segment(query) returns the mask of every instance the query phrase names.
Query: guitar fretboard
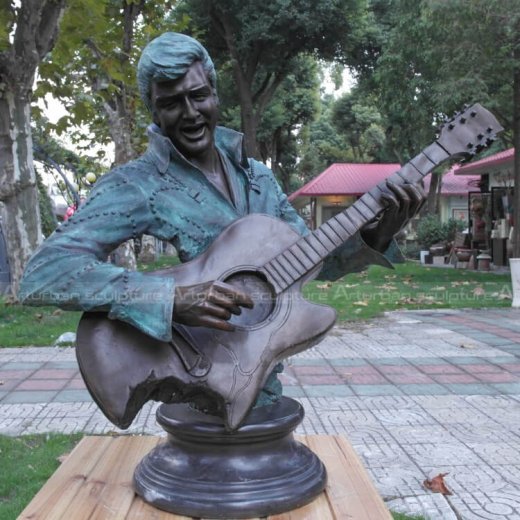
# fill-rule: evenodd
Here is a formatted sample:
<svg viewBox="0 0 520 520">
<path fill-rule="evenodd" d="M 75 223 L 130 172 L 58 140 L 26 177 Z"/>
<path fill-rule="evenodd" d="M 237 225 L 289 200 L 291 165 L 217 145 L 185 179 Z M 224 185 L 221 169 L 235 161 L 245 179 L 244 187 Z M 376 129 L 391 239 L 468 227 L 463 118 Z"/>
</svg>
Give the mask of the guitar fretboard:
<svg viewBox="0 0 520 520">
<path fill-rule="evenodd" d="M 265 264 L 264 269 L 273 283 L 276 293 L 279 294 L 318 266 L 326 257 L 343 244 L 366 224 L 378 216 L 386 208 L 380 196 L 388 192 L 385 180 L 366 193 L 352 205 L 334 217 L 330 219 L 313 232 L 297 241 L 291 246 Z M 435 168 L 451 156 L 438 142 L 434 142 L 387 179 L 397 184 L 409 183 L 414 184 L 418 182 Z"/>
</svg>

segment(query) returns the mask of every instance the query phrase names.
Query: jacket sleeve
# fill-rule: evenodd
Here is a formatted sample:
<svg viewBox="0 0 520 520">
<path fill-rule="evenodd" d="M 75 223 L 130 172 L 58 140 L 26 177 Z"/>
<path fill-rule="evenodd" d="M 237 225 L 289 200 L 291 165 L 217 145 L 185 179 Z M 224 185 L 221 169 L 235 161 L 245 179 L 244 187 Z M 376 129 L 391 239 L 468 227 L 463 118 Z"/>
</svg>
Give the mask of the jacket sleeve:
<svg viewBox="0 0 520 520">
<path fill-rule="evenodd" d="M 323 280 L 329 280 L 334 281 L 349 273 L 361 271 L 372 264 L 392 268 L 392 264 L 385 254 L 382 254 L 368 246 L 363 240 L 359 231 L 341 246 L 336 249 L 325 259 L 322 269 L 317 278 Z M 280 218 L 289 224 L 303 236 L 307 235 L 310 232 L 305 223 L 290 203 L 277 182 L 271 172 L 272 182 L 278 202 L 279 214 Z"/>
<path fill-rule="evenodd" d="M 22 279 L 19 294 L 21 301 L 28 305 L 55 305 L 68 310 L 91 311 L 107 311 L 110 318 L 128 322 L 149 335 L 161 340 L 170 340 L 174 289 L 174 281 L 156 275 L 130 271 L 107 262 L 108 255 L 119 245 L 127 240 L 146 232 L 150 218 L 148 202 L 141 189 L 122 175 L 115 171 L 106 175 L 98 182 L 85 203 L 44 242 L 29 261 Z"/>
</svg>

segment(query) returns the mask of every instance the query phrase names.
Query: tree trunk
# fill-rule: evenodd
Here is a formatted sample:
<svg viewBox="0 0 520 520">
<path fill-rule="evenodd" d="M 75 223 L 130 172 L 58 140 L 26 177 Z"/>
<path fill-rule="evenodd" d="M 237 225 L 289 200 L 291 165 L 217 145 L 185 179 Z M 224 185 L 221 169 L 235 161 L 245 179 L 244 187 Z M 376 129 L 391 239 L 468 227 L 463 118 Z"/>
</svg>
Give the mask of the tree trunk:
<svg viewBox="0 0 520 520">
<path fill-rule="evenodd" d="M 0 212 L 4 234 L 6 241 L 11 274 L 11 294 L 16 295 L 25 264 L 33 252 L 42 240 L 36 178 L 33 162 L 30 122 L 30 103 L 27 95 L 22 95 L 12 91 L 7 91 L 4 96 L 0 98 L 0 172 L 2 176 L 0 187 Z"/>
<path fill-rule="evenodd" d="M 438 212 L 438 199 L 439 187 L 442 182 L 442 175 L 433 171 L 431 174 L 430 183 L 427 199 L 426 210 L 428 214 L 436 215 Z"/>
<path fill-rule="evenodd" d="M 520 49 L 517 47 L 514 52 L 515 62 L 516 66 L 513 85 L 514 90 L 513 117 L 513 131 L 514 155 L 514 217 L 513 248 L 512 254 L 514 258 L 520 258 Z"/>
</svg>

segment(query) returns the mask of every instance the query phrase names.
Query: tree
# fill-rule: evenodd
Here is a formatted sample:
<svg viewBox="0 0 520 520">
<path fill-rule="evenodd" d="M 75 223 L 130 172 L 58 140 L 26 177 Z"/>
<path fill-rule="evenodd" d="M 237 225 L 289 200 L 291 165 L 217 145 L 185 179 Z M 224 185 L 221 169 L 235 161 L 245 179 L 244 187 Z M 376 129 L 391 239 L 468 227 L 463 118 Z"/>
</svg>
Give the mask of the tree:
<svg viewBox="0 0 520 520">
<path fill-rule="evenodd" d="M 520 6 L 516 0 L 446 0 L 440 1 L 418 0 L 377 0 L 372 3 L 371 45 L 367 45 L 366 59 L 359 61 L 358 68 L 359 80 L 369 85 L 378 98 L 378 105 L 386 123 L 387 142 L 399 162 L 403 163 L 432 141 L 436 126 L 466 103 L 479 101 L 497 115 L 506 129 L 493 151 L 512 145 L 513 125 L 519 118 L 513 115 L 513 89 L 515 73 L 518 69 L 518 59 L 513 55 L 518 47 Z M 436 206 L 435 197 L 440 176 L 434 173 L 430 186 L 429 207 L 432 212 Z"/>
<path fill-rule="evenodd" d="M 33 164 L 30 119 L 30 103 L 35 76 L 38 66 L 53 46 L 57 37 L 59 21 L 65 8 L 65 0 L 21 0 L 21 2 L 5 1 L 0 4 L 0 172 L 1 179 L 0 198 L 0 213 L 7 244 L 8 255 L 11 272 L 11 292 L 16 294 L 25 263 L 42 239 L 38 206 L 38 196 L 37 181 Z"/>
<path fill-rule="evenodd" d="M 363 21 L 363 2 L 359 0 L 273 0 L 269 2 L 258 2 L 254 0 L 185 0 L 179 13 L 188 13 L 193 21 L 191 28 L 205 44 L 213 57 L 229 61 L 236 86 L 241 110 L 241 126 L 249 154 L 261 158 L 260 149 L 257 140 L 257 131 L 264 112 L 291 69 L 291 62 L 302 54 L 308 53 L 329 60 L 348 58 L 349 51 L 357 40 Z"/>
<path fill-rule="evenodd" d="M 58 133 L 75 131 L 76 142 L 86 141 L 89 148 L 93 142 L 100 144 L 114 143 L 114 165 L 123 164 L 136 157 L 145 147 L 145 129 L 151 117 L 140 103 L 135 77 L 137 63 L 142 49 L 147 42 L 165 29 L 165 14 L 173 7 L 174 1 L 163 0 L 154 2 L 142 0 L 70 0 L 70 6 L 63 21 L 60 37 L 50 59 L 41 68 L 41 80 L 38 91 L 41 95 L 49 92 L 66 104 L 69 114 L 60 120 L 55 127 Z M 114 256 L 117 263 L 128 268 L 136 268 L 136 262 L 132 243 L 119 246 Z M 85 127 L 88 132 L 86 136 L 80 129 Z M 176 30 L 170 23 L 169 30 Z"/>
</svg>

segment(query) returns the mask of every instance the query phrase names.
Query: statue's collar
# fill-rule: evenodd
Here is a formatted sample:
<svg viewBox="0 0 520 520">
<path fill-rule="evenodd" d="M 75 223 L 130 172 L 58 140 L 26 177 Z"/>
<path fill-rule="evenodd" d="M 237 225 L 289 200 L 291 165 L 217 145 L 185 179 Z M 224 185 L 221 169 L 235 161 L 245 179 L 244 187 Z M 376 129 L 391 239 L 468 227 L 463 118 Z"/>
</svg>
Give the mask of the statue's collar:
<svg viewBox="0 0 520 520">
<path fill-rule="evenodd" d="M 160 172 L 165 173 L 171 161 L 176 161 L 187 162 L 186 158 L 181 154 L 168 137 L 164 135 L 156 124 L 152 123 L 147 130 L 149 141 L 147 153 L 151 156 Z M 243 134 L 221 126 L 217 126 L 215 132 L 215 143 L 220 152 L 226 155 L 232 162 L 245 168 L 249 167 L 248 166 L 247 156 L 244 145 Z"/>
</svg>

